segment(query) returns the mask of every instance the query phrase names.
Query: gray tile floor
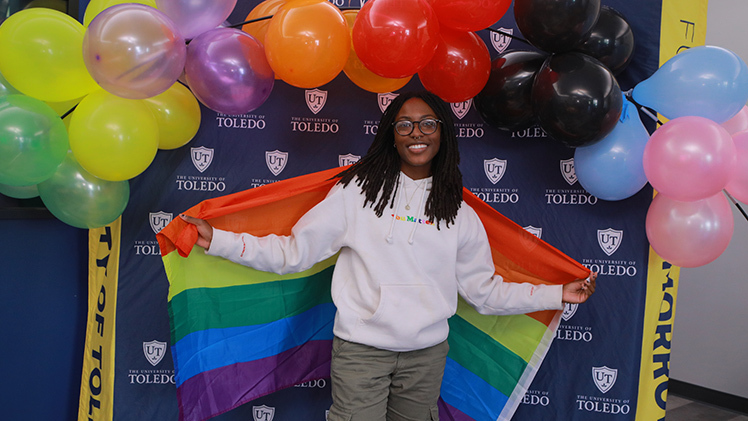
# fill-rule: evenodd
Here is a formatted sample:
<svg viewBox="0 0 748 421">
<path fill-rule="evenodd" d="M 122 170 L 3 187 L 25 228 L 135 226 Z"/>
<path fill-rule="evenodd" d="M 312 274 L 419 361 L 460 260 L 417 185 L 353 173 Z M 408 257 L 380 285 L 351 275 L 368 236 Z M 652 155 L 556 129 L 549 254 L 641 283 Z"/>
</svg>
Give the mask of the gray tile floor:
<svg viewBox="0 0 748 421">
<path fill-rule="evenodd" d="M 748 415 L 736 412 L 704 403 L 683 398 L 673 394 L 669 394 L 667 398 L 666 416 L 665 421 L 748 421 Z"/>
</svg>

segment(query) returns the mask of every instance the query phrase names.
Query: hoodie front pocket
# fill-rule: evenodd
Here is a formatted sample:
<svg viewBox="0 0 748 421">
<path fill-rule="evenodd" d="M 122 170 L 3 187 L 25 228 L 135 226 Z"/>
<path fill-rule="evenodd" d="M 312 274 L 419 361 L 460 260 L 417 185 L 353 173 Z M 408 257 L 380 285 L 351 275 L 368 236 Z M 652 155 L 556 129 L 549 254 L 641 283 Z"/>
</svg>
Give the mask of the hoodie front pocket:
<svg viewBox="0 0 748 421">
<path fill-rule="evenodd" d="M 363 324 L 389 330 L 394 337 L 411 338 L 422 331 L 446 320 L 451 314 L 451 310 L 439 290 L 435 287 L 427 285 L 382 285 L 380 291 L 380 299 L 378 307 L 371 318 L 362 320 Z"/>
</svg>

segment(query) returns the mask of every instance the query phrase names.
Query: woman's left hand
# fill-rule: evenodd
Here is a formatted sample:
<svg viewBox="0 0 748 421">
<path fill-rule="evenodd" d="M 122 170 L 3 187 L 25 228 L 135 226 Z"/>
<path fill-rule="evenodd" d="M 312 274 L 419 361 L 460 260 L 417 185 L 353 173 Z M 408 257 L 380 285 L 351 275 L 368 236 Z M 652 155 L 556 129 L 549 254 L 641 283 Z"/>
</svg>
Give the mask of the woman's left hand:
<svg viewBox="0 0 748 421">
<path fill-rule="evenodd" d="M 591 272 L 589 277 L 585 279 L 578 279 L 563 286 L 562 302 L 566 303 L 577 304 L 585 302 L 595 291 L 596 284 L 597 272 Z"/>
</svg>

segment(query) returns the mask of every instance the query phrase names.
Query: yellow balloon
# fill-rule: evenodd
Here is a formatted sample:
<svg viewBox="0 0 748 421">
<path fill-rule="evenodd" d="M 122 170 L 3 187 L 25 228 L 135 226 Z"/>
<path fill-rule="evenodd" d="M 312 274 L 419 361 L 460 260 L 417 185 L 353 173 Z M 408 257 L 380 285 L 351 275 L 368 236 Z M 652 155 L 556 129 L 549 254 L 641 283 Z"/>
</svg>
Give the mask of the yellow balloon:
<svg viewBox="0 0 748 421">
<path fill-rule="evenodd" d="M 163 93 L 143 100 L 150 106 L 156 118 L 159 129 L 159 149 L 169 150 L 178 148 L 185 145 L 197 134 L 201 120 L 201 109 L 198 101 L 189 89 L 180 83 L 176 83 Z"/>
<path fill-rule="evenodd" d="M 147 169 L 157 154 L 159 139 L 159 130 L 157 120 L 149 105 L 142 100 L 127 99 L 113 95 L 102 89 L 85 97 L 76 108 L 72 115 L 69 128 L 70 147 L 77 161 L 86 171 L 99 178 L 110 181 L 121 181 L 131 179 Z"/>
<path fill-rule="evenodd" d="M 24 94 L 43 101 L 60 102 L 82 97 L 99 87 L 89 74 L 83 60 L 82 45 L 85 29 L 78 21 L 60 11 L 42 8 L 31 8 L 14 13 L 0 25 L 0 71 L 10 84 Z"/>
<path fill-rule="evenodd" d="M 104 10 L 112 6 L 127 3 L 135 3 L 142 4 L 156 8 L 157 8 L 155 0 L 91 0 L 86 8 L 84 16 L 83 24 L 86 28 L 94 18 Z"/>
<path fill-rule="evenodd" d="M 350 52 L 347 61 L 343 70 L 347 77 L 355 84 L 361 88 L 374 93 L 385 93 L 395 91 L 405 86 L 411 79 L 413 75 L 402 78 L 385 78 L 374 73 L 365 66 L 358 57 L 354 49 L 353 43 L 351 41 Z M 351 31 L 359 10 L 346 10 L 342 12 Z"/>
</svg>

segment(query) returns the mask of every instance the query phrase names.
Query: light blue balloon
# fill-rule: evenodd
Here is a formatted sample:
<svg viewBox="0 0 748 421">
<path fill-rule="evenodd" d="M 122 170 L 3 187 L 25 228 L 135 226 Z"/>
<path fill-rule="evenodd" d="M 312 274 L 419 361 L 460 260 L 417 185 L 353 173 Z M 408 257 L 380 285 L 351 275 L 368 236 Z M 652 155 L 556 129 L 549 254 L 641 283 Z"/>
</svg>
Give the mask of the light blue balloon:
<svg viewBox="0 0 748 421">
<path fill-rule="evenodd" d="M 697 46 L 679 53 L 665 63 L 650 77 L 636 85 L 631 92 L 633 100 L 656 111 L 669 119 L 685 116 L 698 116 L 710 119 L 720 124 L 730 119 L 741 110 L 748 100 L 748 66 L 739 56 L 727 49 L 715 46 Z"/>
<path fill-rule="evenodd" d="M 632 196 L 643 188 L 647 182 L 642 162 L 645 146 L 650 136 L 648 132 L 642 124 L 636 106 L 627 100 L 623 104 L 622 112 L 618 123 L 610 133 L 600 141 L 591 145 L 575 148 L 574 161 L 575 171 L 579 182 L 586 191 L 602 200 L 615 201 L 625 199 Z"/>
</svg>

